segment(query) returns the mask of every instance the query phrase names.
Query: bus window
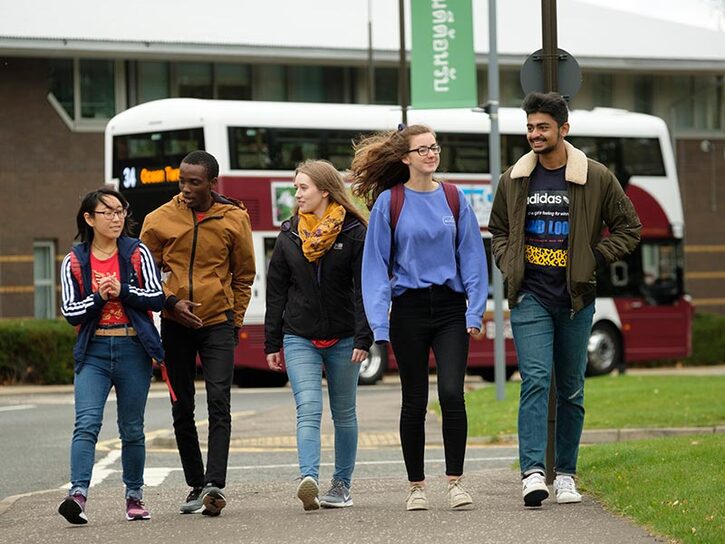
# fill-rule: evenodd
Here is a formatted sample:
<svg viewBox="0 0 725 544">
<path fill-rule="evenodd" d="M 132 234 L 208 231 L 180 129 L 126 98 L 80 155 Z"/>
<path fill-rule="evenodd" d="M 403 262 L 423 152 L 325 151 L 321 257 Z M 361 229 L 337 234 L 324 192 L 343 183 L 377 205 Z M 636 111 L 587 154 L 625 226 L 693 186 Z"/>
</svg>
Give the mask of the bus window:
<svg viewBox="0 0 725 544">
<path fill-rule="evenodd" d="M 353 148 L 353 141 L 357 141 L 362 135 L 362 133 L 351 131 L 331 131 L 326 131 L 326 138 L 324 154 L 325 158 L 331 162 L 338 170 L 349 170 L 354 153 Z"/>
<path fill-rule="evenodd" d="M 273 162 L 273 168 L 284 170 L 294 170 L 299 162 L 308 159 L 317 159 L 321 157 L 321 139 L 319 131 L 308 130 L 277 129 L 279 130 L 270 131 L 272 136 Z"/>
<path fill-rule="evenodd" d="M 622 157 L 623 165 L 630 175 L 641 176 L 665 176 L 665 171 L 660 144 L 658 139 L 652 138 L 622 138 Z"/>
<path fill-rule="evenodd" d="M 646 298 L 653 303 L 660 304 L 674 303 L 682 292 L 682 259 L 678 244 L 673 242 L 667 243 L 645 243 L 641 244 L 642 266 L 643 274 L 642 291 Z"/>
<path fill-rule="evenodd" d="M 455 134 L 447 133 L 438 135 L 437 141 L 442 148 L 440 170 L 444 172 L 467 173 L 481 174 L 489 172 L 489 151 L 487 134 Z"/>
<path fill-rule="evenodd" d="M 232 169 L 265 169 L 269 168 L 271 162 L 268 149 L 268 135 L 266 129 L 259 128 L 228 127 L 230 163 Z"/>
</svg>

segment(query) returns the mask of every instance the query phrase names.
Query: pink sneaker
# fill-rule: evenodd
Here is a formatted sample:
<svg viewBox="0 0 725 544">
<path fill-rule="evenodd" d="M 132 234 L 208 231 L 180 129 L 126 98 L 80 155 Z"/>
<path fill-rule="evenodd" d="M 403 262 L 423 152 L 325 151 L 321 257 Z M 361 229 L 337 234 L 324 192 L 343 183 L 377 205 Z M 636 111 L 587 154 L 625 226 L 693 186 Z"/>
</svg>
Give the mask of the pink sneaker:
<svg viewBox="0 0 725 544">
<path fill-rule="evenodd" d="M 151 517 L 149 512 L 145 509 L 144 504 L 141 500 L 137 499 L 130 498 L 126 500 L 126 518 L 128 521 L 139 520 L 147 520 Z"/>
<path fill-rule="evenodd" d="M 60 504 L 57 511 L 70 523 L 75 524 L 88 524 L 88 519 L 85 513 L 85 509 L 86 497 L 79 493 L 67 496 Z"/>
</svg>

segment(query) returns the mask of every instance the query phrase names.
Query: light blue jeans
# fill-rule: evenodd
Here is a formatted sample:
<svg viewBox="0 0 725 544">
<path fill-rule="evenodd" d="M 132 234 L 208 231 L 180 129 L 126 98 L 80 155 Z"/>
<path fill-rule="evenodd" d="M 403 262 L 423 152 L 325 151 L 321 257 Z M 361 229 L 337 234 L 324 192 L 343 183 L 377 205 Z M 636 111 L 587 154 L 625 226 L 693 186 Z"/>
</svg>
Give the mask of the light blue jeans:
<svg viewBox="0 0 725 544">
<path fill-rule="evenodd" d="M 356 393 L 360 364 L 352 362 L 353 337 L 342 338 L 332 347 L 320 349 L 314 346 L 310 340 L 297 336 L 287 334 L 283 340 L 285 364 L 295 399 L 297 416 L 297 439 L 298 459 L 302 478 L 310 476 L 319 481 L 320 450 L 321 446 L 320 429 L 323 401 L 321 381 L 323 366 L 327 380 L 329 399 L 335 434 L 335 468 L 333 479 L 340 480 L 350 487 L 356 458 L 358 435 L 356 411 Z"/>
<path fill-rule="evenodd" d="M 521 378 L 520 402 L 518 420 L 519 457 L 521 473 L 524 477 L 535 471 L 545 471 L 545 454 L 547 439 L 548 401 L 552 366 L 555 370 L 557 395 L 556 414 L 555 473 L 574 475 L 576 471 L 579 445 L 584 421 L 584 380 L 587 361 L 587 346 L 591 331 L 594 308 L 593 302 L 572 316 L 569 308 L 545 308 L 534 295 L 524 293 L 518 305 L 511 310 L 511 322 Z"/>
<path fill-rule="evenodd" d="M 111 387 L 115 388 L 117 400 L 118 427 L 122 445 L 122 455 L 123 481 L 126 487 L 126 498 L 141 499 L 145 456 L 144 414 L 152 373 L 151 359 L 136 337 L 93 337 L 88 345 L 84 362 L 75 376 L 75 425 L 71 445 L 71 495 L 78 492 L 87 497 L 94 465 L 95 449 L 102 423 L 105 404 Z"/>
</svg>

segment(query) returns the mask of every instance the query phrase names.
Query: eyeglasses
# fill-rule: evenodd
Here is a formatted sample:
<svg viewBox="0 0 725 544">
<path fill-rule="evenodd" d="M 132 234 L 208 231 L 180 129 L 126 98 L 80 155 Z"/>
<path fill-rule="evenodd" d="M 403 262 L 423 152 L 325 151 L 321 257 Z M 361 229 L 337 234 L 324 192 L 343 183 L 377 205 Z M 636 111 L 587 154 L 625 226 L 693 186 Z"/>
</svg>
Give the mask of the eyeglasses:
<svg viewBox="0 0 725 544">
<path fill-rule="evenodd" d="M 434 154 L 438 154 L 441 152 L 441 148 L 438 144 L 434 144 L 430 146 L 421 146 L 417 148 L 408 150 L 406 153 L 417 152 L 421 157 L 427 156 L 429 152 L 433 152 Z"/>
<path fill-rule="evenodd" d="M 113 220 L 117 215 L 121 219 L 127 218 L 128 213 L 128 209 L 122 209 L 120 210 L 114 210 L 94 211 L 93 214 L 101 214 L 108 220 Z"/>
</svg>

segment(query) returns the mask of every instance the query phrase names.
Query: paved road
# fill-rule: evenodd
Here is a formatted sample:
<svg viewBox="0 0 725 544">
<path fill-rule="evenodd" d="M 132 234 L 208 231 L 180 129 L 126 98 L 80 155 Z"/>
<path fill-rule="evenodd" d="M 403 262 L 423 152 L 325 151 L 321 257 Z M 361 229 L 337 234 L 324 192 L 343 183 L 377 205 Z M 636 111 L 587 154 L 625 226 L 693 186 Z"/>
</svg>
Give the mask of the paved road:
<svg viewBox="0 0 725 544">
<path fill-rule="evenodd" d="M 431 413 L 428 423 L 427 469 L 432 507 L 428 512 L 407 513 L 404 509 L 406 484 L 396 429 L 400 402 L 397 383 L 359 389 L 360 448 L 353 492 L 356 507 L 339 511 L 304 512 L 294 495 L 297 473 L 294 445 L 294 411 L 290 389 L 233 391 L 234 419 L 228 490 L 229 505 L 220 518 L 178 515 L 177 508 L 186 491 L 171 433 L 168 401 L 163 390 L 156 389 L 149 404 L 146 501 L 153 515 L 152 521 L 127 523 L 124 519 L 118 444 L 115 440 L 115 403 L 109 403 L 102 446 L 97 453 L 95 473 L 97 483 L 92 487 L 88 504 L 89 526 L 71 527 L 55 511 L 65 491 L 60 488 L 67 479 L 67 448 L 72 425 L 72 406 L 67 392 L 26 396 L 0 394 L 0 451 L 4 464 L 0 497 L 25 489 L 36 492 L 0 501 L 0 543 L 54 543 L 74 538 L 111 544 L 152 541 L 159 544 L 211 541 L 217 543 L 337 542 L 342 543 L 410 542 L 515 543 L 554 541 L 564 543 L 650 543 L 658 541 L 627 521 L 608 514 L 588 496 L 581 505 L 558 505 L 549 500 L 542 509 L 524 510 L 520 496 L 520 481 L 511 467 L 516 455 L 514 447 L 469 447 L 466 463 L 466 483 L 476 502 L 472 510 L 461 512 L 447 510 L 439 422 Z M 323 425 L 323 481 L 332 474 L 331 427 L 328 416 Z M 12 467 L 8 477 L 6 459 Z"/>
</svg>

